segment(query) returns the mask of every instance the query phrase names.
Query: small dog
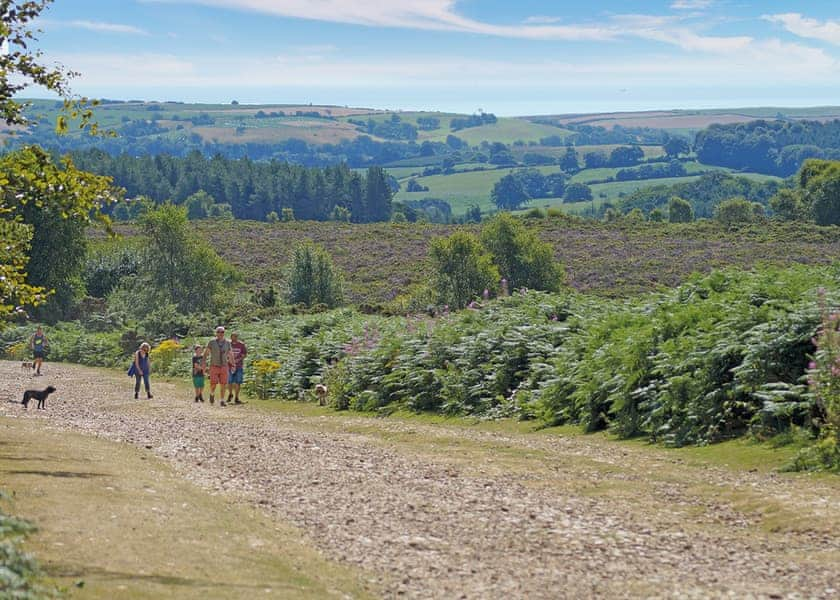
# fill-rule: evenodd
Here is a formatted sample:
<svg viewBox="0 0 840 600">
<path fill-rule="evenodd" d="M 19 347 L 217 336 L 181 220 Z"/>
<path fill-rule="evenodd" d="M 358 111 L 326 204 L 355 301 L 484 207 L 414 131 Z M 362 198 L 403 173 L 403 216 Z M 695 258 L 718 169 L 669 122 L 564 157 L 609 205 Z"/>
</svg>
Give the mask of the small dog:
<svg viewBox="0 0 840 600">
<path fill-rule="evenodd" d="M 32 369 L 36 368 L 34 362 L 25 361 L 21 363 L 21 369 L 26 370 Z"/>
<path fill-rule="evenodd" d="M 328 391 L 327 386 L 319 383 L 315 386 L 314 390 L 315 394 L 318 399 L 319 406 L 324 406 L 326 403 L 326 398 Z"/>
<path fill-rule="evenodd" d="M 56 391 L 56 388 L 52 386 L 48 386 L 45 390 L 28 390 L 24 392 L 22 403 L 23 407 L 28 409 L 28 405 L 31 399 L 35 399 L 38 401 L 37 408 L 40 409 L 46 409 L 46 398 L 52 393 Z"/>
</svg>

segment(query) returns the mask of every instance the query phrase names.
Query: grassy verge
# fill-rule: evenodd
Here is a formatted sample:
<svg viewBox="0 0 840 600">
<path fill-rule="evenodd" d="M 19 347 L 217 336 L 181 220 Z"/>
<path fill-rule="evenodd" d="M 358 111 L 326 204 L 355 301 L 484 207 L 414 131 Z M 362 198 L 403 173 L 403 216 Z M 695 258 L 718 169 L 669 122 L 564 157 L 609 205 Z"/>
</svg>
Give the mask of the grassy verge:
<svg viewBox="0 0 840 600">
<path fill-rule="evenodd" d="M 256 596 L 291 598 L 362 598 L 368 596 L 356 574 L 328 562 L 300 539 L 300 533 L 250 508 L 213 496 L 180 479 L 170 468 L 150 455 L 127 446 L 79 435 L 49 431 L 40 420 L 0 419 L 0 472 L 4 487 L 15 492 L 15 512 L 40 526 L 25 548 L 35 553 L 48 577 L 56 584 L 86 598 L 252 598 Z"/>
</svg>

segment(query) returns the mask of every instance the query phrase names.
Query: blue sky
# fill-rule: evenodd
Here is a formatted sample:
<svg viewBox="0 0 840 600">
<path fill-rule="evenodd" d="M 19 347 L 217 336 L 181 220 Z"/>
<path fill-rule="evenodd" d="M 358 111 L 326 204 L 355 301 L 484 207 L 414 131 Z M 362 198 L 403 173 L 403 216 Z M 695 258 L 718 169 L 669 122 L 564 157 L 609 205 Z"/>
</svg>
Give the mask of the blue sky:
<svg viewBox="0 0 840 600">
<path fill-rule="evenodd" d="M 82 73 L 73 86 L 75 92 L 92 97 L 250 103 L 307 103 L 470 112 L 478 108 L 505 115 L 672 108 L 840 104 L 840 2 L 717 0 L 614 1 L 466 0 L 56 0 L 40 21 L 40 45 L 48 60 L 58 61 Z"/>
</svg>

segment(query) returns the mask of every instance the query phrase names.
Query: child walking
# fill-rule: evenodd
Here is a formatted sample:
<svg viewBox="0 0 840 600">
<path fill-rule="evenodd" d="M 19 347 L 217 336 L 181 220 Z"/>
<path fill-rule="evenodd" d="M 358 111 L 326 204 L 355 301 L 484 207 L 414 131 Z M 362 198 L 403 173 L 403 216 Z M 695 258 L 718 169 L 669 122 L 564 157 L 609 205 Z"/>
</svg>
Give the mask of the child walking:
<svg viewBox="0 0 840 600">
<path fill-rule="evenodd" d="M 204 349 L 200 344 L 196 344 L 194 348 L 194 354 L 192 358 L 192 366 L 193 380 L 195 391 L 195 402 L 204 402 L 203 393 L 205 385 L 205 368 Z"/>
</svg>

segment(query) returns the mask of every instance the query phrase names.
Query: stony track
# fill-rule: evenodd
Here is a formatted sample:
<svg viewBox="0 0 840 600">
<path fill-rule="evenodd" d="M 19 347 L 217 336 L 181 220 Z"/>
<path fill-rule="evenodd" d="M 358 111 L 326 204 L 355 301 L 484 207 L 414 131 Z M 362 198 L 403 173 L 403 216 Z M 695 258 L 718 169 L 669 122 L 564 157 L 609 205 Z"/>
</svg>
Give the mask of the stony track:
<svg viewBox="0 0 840 600">
<path fill-rule="evenodd" d="M 65 365 L 46 365 L 45 376 L 33 379 L 15 363 L 0 363 L 0 416 L 43 420 L 44 427 L 82 432 L 138 446 L 173 464 L 180 474 L 213 492 L 256 505 L 276 518 L 297 525 L 328 558 L 362 569 L 373 587 L 389 598 L 526 598 L 637 597 L 840 598 L 840 483 L 836 478 L 752 472 L 713 466 L 670 452 L 637 444 L 614 443 L 597 436 L 521 433 L 486 428 L 275 409 L 263 404 L 226 408 L 192 403 L 187 386 L 154 383 L 154 400 L 133 400 L 128 379 L 112 372 Z M 45 411 L 24 410 L 15 401 L 25 388 L 51 384 L 60 389 Z"/>
</svg>

